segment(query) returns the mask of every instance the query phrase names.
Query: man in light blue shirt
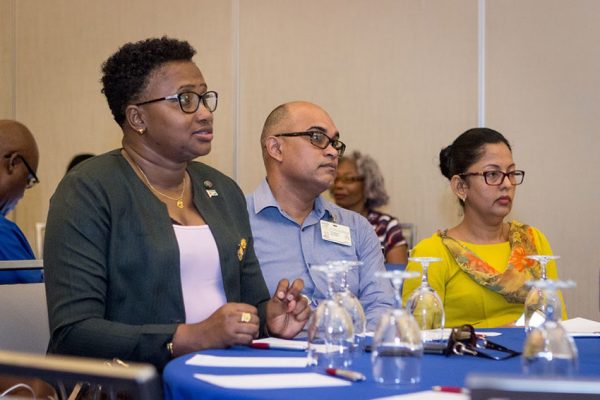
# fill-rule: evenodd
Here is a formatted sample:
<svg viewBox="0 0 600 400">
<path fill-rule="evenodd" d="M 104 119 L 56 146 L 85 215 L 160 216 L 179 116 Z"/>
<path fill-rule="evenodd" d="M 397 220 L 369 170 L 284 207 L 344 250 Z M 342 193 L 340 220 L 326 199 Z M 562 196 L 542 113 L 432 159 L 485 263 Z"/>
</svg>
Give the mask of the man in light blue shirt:
<svg viewBox="0 0 600 400">
<path fill-rule="evenodd" d="M 338 160 L 346 147 L 339 139 L 339 133 L 329 115 L 318 106 L 305 102 L 294 102 L 278 106 L 267 118 L 261 137 L 261 143 L 266 170 L 266 177 L 253 194 L 247 197 L 249 214 L 254 240 L 254 246 L 267 286 L 272 294 L 281 278 L 295 279 L 300 277 L 305 282 L 304 293 L 315 303 L 326 296 L 326 285 L 321 273 L 311 271 L 310 266 L 334 260 L 357 260 L 364 263 L 348 273 L 348 282 L 351 290 L 360 300 L 367 316 L 367 330 L 373 330 L 382 312 L 391 307 L 393 302 L 393 290 L 388 280 L 375 278 L 375 271 L 384 271 L 384 259 L 380 244 L 369 222 L 359 214 L 342 208 L 324 199 L 320 194 L 329 188 L 335 179 Z"/>
</svg>

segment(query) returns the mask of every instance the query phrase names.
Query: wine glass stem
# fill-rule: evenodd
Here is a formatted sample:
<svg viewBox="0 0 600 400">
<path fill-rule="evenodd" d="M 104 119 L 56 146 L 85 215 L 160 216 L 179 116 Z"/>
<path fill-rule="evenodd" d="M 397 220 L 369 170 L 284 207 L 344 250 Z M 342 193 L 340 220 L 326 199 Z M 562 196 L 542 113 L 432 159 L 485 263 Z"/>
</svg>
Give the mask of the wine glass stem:
<svg viewBox="0 0 600 400">
<path fill-rule="evenodd" d="M 552 321 L 556 321 L 555 314 L 555 313 L 559 311 L 555 309 L 555 305 L 553 302 L 557 295 L 556 291 L 550 288 L 546 288 L 544 291 L 544 298 L 546 302 L 545 307 L 546 320 L 547 319 Z"/>
<path fill-rule="evenodd" d="M 421 286 L 428 286 L 428 263 L 423 263 L 422 266 L 422 277 Z"/>
<path fill-rule="evenodd" d="M 327 285 L 328 299 L 333 299 L 334 287 L 334 274 L 330 272 L 328 273 L 327 274 L 327 281 L 328 279 Z"/>
<path fill-rule="evenodd" d="M 543 280 L 547 280 L 546 268 L 547 260 L 543 259 L 541 261 L 540 259 L 541 275 L 541 279 Z"/>
<path fill-rule="evenodd" d="M 402 297 L 402 286 L 403 281 L 401 279 L 397 279 L 392 282 L 395 290 L 395 306 L 398 310 L 403 308 Z"/>
</svg>

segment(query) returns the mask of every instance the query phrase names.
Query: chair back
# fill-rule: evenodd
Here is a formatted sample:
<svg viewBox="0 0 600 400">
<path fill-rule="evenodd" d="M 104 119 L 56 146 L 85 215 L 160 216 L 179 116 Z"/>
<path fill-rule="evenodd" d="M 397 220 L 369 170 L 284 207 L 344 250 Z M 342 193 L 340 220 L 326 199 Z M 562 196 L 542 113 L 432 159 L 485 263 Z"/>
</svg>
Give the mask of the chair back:
<svg viewBox="0 0 600 400">
<path fill-rule="evenodd" d="M 415 224 L 411 223 L 400 223 L 400 226 L 402 230 L 402 233 L 407 242 L 407 246 L 408 250 L 411 250 L 414 246 L 414 242 L 416 238 L 416 228 Z"/>
<path fill-rule="evenodd" d="M 387 271 L 391 271 L 395 270 L 404 271 L 406 267 L 406 264 L 405 264 L 386 263 L 385 262 L 385 267 Z"/>
<path fill-rule="evenodd" d="M 543 377 L 478 373 L 472 373 L 466 376 L 466 384 L 470 392 L 472 400 L 492 400 L 496 399 L 517 400 L 590 400 L 600 398 L 600 380 L 597 376 L 565 377 Z"/>
<path fill-rule="evenodd" d="M 47 309 L 45 286 L 43 282 L 24 284 L 8 284 L 0 285 L 0 323 L 2 327 L 0 331 L 0 349 L 34 353 L 45 355 L 50 336 Z M 43 260 L 18 260 L 14 261 L 0 261 L 0 270 L 27 270 L 43 268 Z"/>
<path fill-rule="evenodd" d="M 92 395 L 96 398 L 143 400 L 157 400 L 162 399 L 162 389 L 159 376 L 153 365 L 138 363 L 126 363 L 118 360 L 111 362 L 103 360 L 78 357 L 50 355 L 46 356 L 15 352 L 0 351 L 0 374 L 9 374 L 25 378 L 40 378 L 60 389 L 61 392 L 70 392 L 69 398 L 79 398 L 78 395 Z M 61 398 L 67 398 L 64 394 Z"/>
<path fill-rule="evenodd" d="M 43 259 L 43 247 L 45 234 L 45 230 L 46 224 L 42 222 L 37 222 L 35 225 L 35 239 L 36 253 L 36 257 L 40 259 Z"/>
</svg>

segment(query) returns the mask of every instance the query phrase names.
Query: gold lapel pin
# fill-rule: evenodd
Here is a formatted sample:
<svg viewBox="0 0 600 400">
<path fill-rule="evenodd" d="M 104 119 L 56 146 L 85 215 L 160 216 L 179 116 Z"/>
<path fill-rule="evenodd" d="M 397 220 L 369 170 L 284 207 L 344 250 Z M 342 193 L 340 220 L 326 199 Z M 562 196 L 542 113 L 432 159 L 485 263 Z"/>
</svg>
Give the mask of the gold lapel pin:
<svg viewBox="0 0 600 400">
<path fill-rule="evenodd" d="M 244 256 L 246 248 L 247 248 L 247 242 L 245 238 L 242 238 L 239 243 L 237 252 L 238 260 L 241 262 Z"/>
<path fill-rule="evenodd" d="M 203 185 L 209 198 L 215 197 L 218 196 L 218 192 L 214 189 L 214 184 L 209 180 L 205 180 L 204 182 L 203 180 Z"/>
</svg>

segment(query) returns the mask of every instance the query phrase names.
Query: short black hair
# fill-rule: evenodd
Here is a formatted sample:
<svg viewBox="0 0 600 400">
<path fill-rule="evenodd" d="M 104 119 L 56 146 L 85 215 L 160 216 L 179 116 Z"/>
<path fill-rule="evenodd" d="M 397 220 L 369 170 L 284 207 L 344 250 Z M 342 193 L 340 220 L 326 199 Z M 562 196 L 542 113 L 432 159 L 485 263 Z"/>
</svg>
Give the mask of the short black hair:
<svg viewBox="0 0 600 400">
<path fill-rule="evenodd" d="M 155 70 L 167 62 L 176 61 L 190 61 L 197 52 L 188 42 L 170 38 L 164 36 L 160 38 L 152 38 L 123 45 L 119 50 L 108 58 L 102 65 L 102 91 L 105 95 L 115 121 L 121 126 L 125 121 L 125 107 L 136 99 L 147 86 L 149 75 Z"/>
<path fill-rule="evenodd" d="M 507 139 L 500 133 L 492 129 L 482 127 L 480 128 L 473 128 L 466 131 L 456 138 L 452 144 L 441 150 L 439 156 L 441 173 L 449 180 L 455 175 L 466 172 L 468 168 L 479 160 L 483 153 L 483 148 L 485 144 L 489 144 L 504 143 L 511 152 L 511 147 Z"/>
</svg>

